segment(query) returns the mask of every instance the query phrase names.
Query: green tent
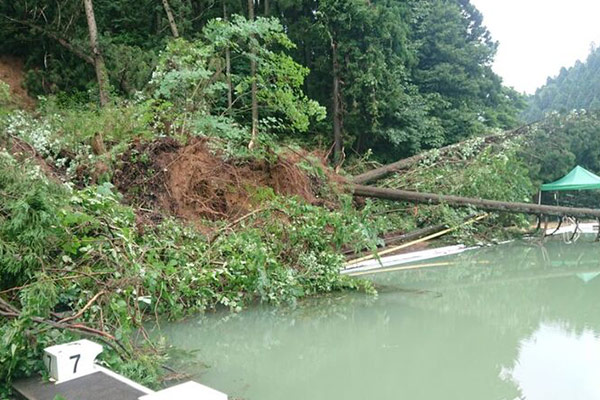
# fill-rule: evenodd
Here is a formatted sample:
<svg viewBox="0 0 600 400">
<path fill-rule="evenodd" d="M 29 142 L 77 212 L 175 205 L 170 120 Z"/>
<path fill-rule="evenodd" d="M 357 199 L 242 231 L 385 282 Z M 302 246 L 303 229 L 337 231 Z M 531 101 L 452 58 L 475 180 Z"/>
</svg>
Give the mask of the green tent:
<svg viewBox="0 0 600 400">
<path fill-rule="evenodd" d="M 557 191 L 580 190 L 585 190 L 600 189 L 600 177 L 587 170 L 580 166 L 577 166 L 564 177 L 554 182 L 541 185 L 541 191 Z"/>
</svg>

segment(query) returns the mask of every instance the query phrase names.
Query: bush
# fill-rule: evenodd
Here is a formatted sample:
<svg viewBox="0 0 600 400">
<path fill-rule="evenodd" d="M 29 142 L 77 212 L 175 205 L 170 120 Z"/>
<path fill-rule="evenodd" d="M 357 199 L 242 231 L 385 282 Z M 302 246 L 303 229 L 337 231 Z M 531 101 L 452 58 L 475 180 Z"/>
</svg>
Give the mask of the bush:
<svg viewBox="0 0 600 400">
<path fill-rule="evenodd" d="M 60 223 L 59 214 L 60 206 L 67 198 L 64 190 L 50 183 L 40 170 L 39 166 L 28 165 L 25 169 L 27 173 L 23 172 L 23 166 L 18 163 L 5 151 L 0 151 L 0 286 L 4 288 L 21 284 L 29 280 L 44 267 L 44 260 L 59 247 L 64 233 L 59 228 Z"/>
<path fill-rule="evenodd" d="M 371 244 L 377 235 L 375 227 L 364 223 L 365 215 L 354 210 L 348 198 L 340 210 L 332 210 L 307 204 L 298 199 L 272 196 L 264 200 L 262 208 L 234 224 L 223 223 L 208 237 L 174 219 L 167 219 L 153 229 L 138 232 L 134 210 L 120 202 L 120 197 L 108 183 L 77 190 L 49 181 L 36 167 L 20 165 L 7 152 L 0 154 L 0 291 L 5 291 L 0 300 L 6 299 L 20 314 L 14 318 L 5 318 L 0 321 L 0 340 L 5 344 L 0 351 L 0 378 L 8 383 L 11 379 L 41 370 L 41 349 L 50 343 L 74 339 L 77 334 L 49 326 L 42 321 L 56 321 L 79 311 L 98 293 L 96 300 L 77 318 L 77 322 L 105 332 L 123 343 L 126 352 L 109 349 L 104 356 L 105 363 L 134 377 L 156 382 L 156 367 L 160 352 L 140 353 L 133 341 L 134 332 L 139 331 L 145 318 L 160 315 L 175 318 L 221 306 L 237 311 L 252 301 L 276 303 L 294 303 L 299 297 L 346 288 L 371 290 L 369 286 L 343 277 L 338 273 L 344 262 L 339 250 L 345 243 L 354 243 L 359 247 Z M 153 348 L 150 343 L 144 341 L 143 346 Z"/>
<path fill-rule="evenodd" d="M 11 100 L 10 89 L 9 85 L 4 82 L 0 79 L 0 108 L 9 106 L 11 104 Z"/>
</svg>

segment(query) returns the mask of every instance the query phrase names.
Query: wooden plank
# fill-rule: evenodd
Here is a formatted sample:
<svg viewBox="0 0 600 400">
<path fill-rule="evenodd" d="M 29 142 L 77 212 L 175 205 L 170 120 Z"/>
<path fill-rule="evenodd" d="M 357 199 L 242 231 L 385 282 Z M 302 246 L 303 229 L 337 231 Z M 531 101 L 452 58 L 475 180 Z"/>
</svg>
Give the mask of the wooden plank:
<svg viewBox="0 0 600 400">
<path fill-rule="evenodd" d="M 354 196 L 369 197 L 398 201 L 429 204 L 446 204 L 453 207 L 472 207 L 483 210 L 490 211 L 518 213 L 566 217 L 567 216 L 583 218 L 593 218 L 600 219 L 600 209 L 563 207 L 555 206 L 541 205 L 529 203 L 509 202 L 463 197 L 448 195 L 443 195 L 428 193 L 423 193 L 394 189 L 380 188 L 369 186 L 353 185 Z"/>
</svg>

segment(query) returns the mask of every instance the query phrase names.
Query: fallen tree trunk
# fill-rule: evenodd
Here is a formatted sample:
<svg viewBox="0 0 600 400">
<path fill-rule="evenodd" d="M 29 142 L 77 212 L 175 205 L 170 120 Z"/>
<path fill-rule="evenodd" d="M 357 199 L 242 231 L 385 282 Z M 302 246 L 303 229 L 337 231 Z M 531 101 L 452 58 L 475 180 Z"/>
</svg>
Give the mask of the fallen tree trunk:
<svg viewBox="0 0 600 400">
<path fill-rule="evenodd" d="M 424 159 L 431 152 L 427 151 L 423 153 L 374 169 L 353 177 L 354 184 L 363 184 L 372 182 L 382 178 L 392 173 L 407 169 Z M 485 136 L 478 148 L 484 148 L 492 144 L 521 135 L 529 131 L 530 124 L 511 131 Z M 448 154 L 466 144 L 467 140 L 458 143 L 439 148 L 438 150 L 440 156 Z M 476 139 L 475 137 L 468 140 Z"/>
<path fill-rule="evenodd" d="M 600 219 L 600 209 L 580 208 L 540 205 L 528 203 L 509 202 L 463 197 L 448 195 L 441 195 L 429 193 L 422 193 L 402 190 L 381 188 L 359 185 L 353 185 L 354 196 L 367 197 L 372 197 L 390 200 L 430 204 L 445 204 L 455 207 L 473 207 L 481 210 L 518 213 L 537 215 L 559 216 L 563 217 L 567 216 L 583 218 L 586 217 L 591 218 Z"/>
</svg>

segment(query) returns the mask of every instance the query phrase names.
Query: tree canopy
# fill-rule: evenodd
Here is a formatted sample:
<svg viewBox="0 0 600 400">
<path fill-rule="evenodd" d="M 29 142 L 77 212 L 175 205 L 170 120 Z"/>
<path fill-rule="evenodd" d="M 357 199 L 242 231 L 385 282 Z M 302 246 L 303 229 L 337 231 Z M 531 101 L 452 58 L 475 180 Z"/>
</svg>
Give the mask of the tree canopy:
<svg viewBox="0 0 600 400">
<path fill-rule="evenodd" d="M 203 39 L 208 46 L 219 46 L 217 41 L 230 34 L 239 37 L 220 49 L 230 49 L 248 61 L 261 56 L 252 52 L 270 45 L 253 31 L 268 23 L 279 24 L 286 39 L 275 44 L 263 60 L 263 72 L 256 77 L 259 87 L 277 87 L 276 92 L 263 90 L 257 94 L 266 112 L 260 113 L 261 125 L 269 124 L 274 115 L 285 114 L 294 121 L 288 135 L 301 135 L 298 139 L 326 143 L 333 141 L 330 132 L 337 127 L 339 145 L 349 153 L 363 154 L 371 149 L 380 160 L 394 159 L 463 139 L 493 128 L 505 129 L 515 125 L 522 105 L 520 95 L 505 87 L 491 68 L 497 45 L 483 24 L 481 14 L 469 0 L 271 0 L 254 3 L 255 15 L 261 18 L 245 39 L 225 26 L 242 27 L 241 18 L 249 12 L 242 2 L 222 1 L 96 0 L 94 6 L 99 36 L 112 92 L 129 98 L 147 86 L 160 60 L 161 51 L 173 51 L 172 38 L 174 32 L 191 46 Z M 26 2 L 5 2 L 0 5 L 0 52 L 25 56 L 29 70 L 27 84 L 31 94 L 56 94 L 70 100 L 88 101 L 95 99 L 94 59 L 88 45 L 85 11 L 80 0 L 36 1 Z M 255 79 L 246 63 L 233 55 L 232 66 L 238 92 Z M 308 98 L 327 108 L 327 118 L 307 120 L 307 115 L 316 115 L 318 106 Z M 223 25 L 214 18 L 231 19 L 234 25 Z M 246 96 L 235 107 L 247 107 Z"/>
<path fill-rule="evenodd" d="M 578 60 L 575 65 L 569 68 L 562 67 L 557 77 L 548 77 L 546 84 L 538 89 L 535 94 L 529 97 L 527 110 L 524 114 L 524 119 L 531 121 L 538 120 L 550 112 L 570 112 L 574 110 L 600 110 L 600 48 L 592 44 L 590 53 L 584 63 Z"/>
</svg>

